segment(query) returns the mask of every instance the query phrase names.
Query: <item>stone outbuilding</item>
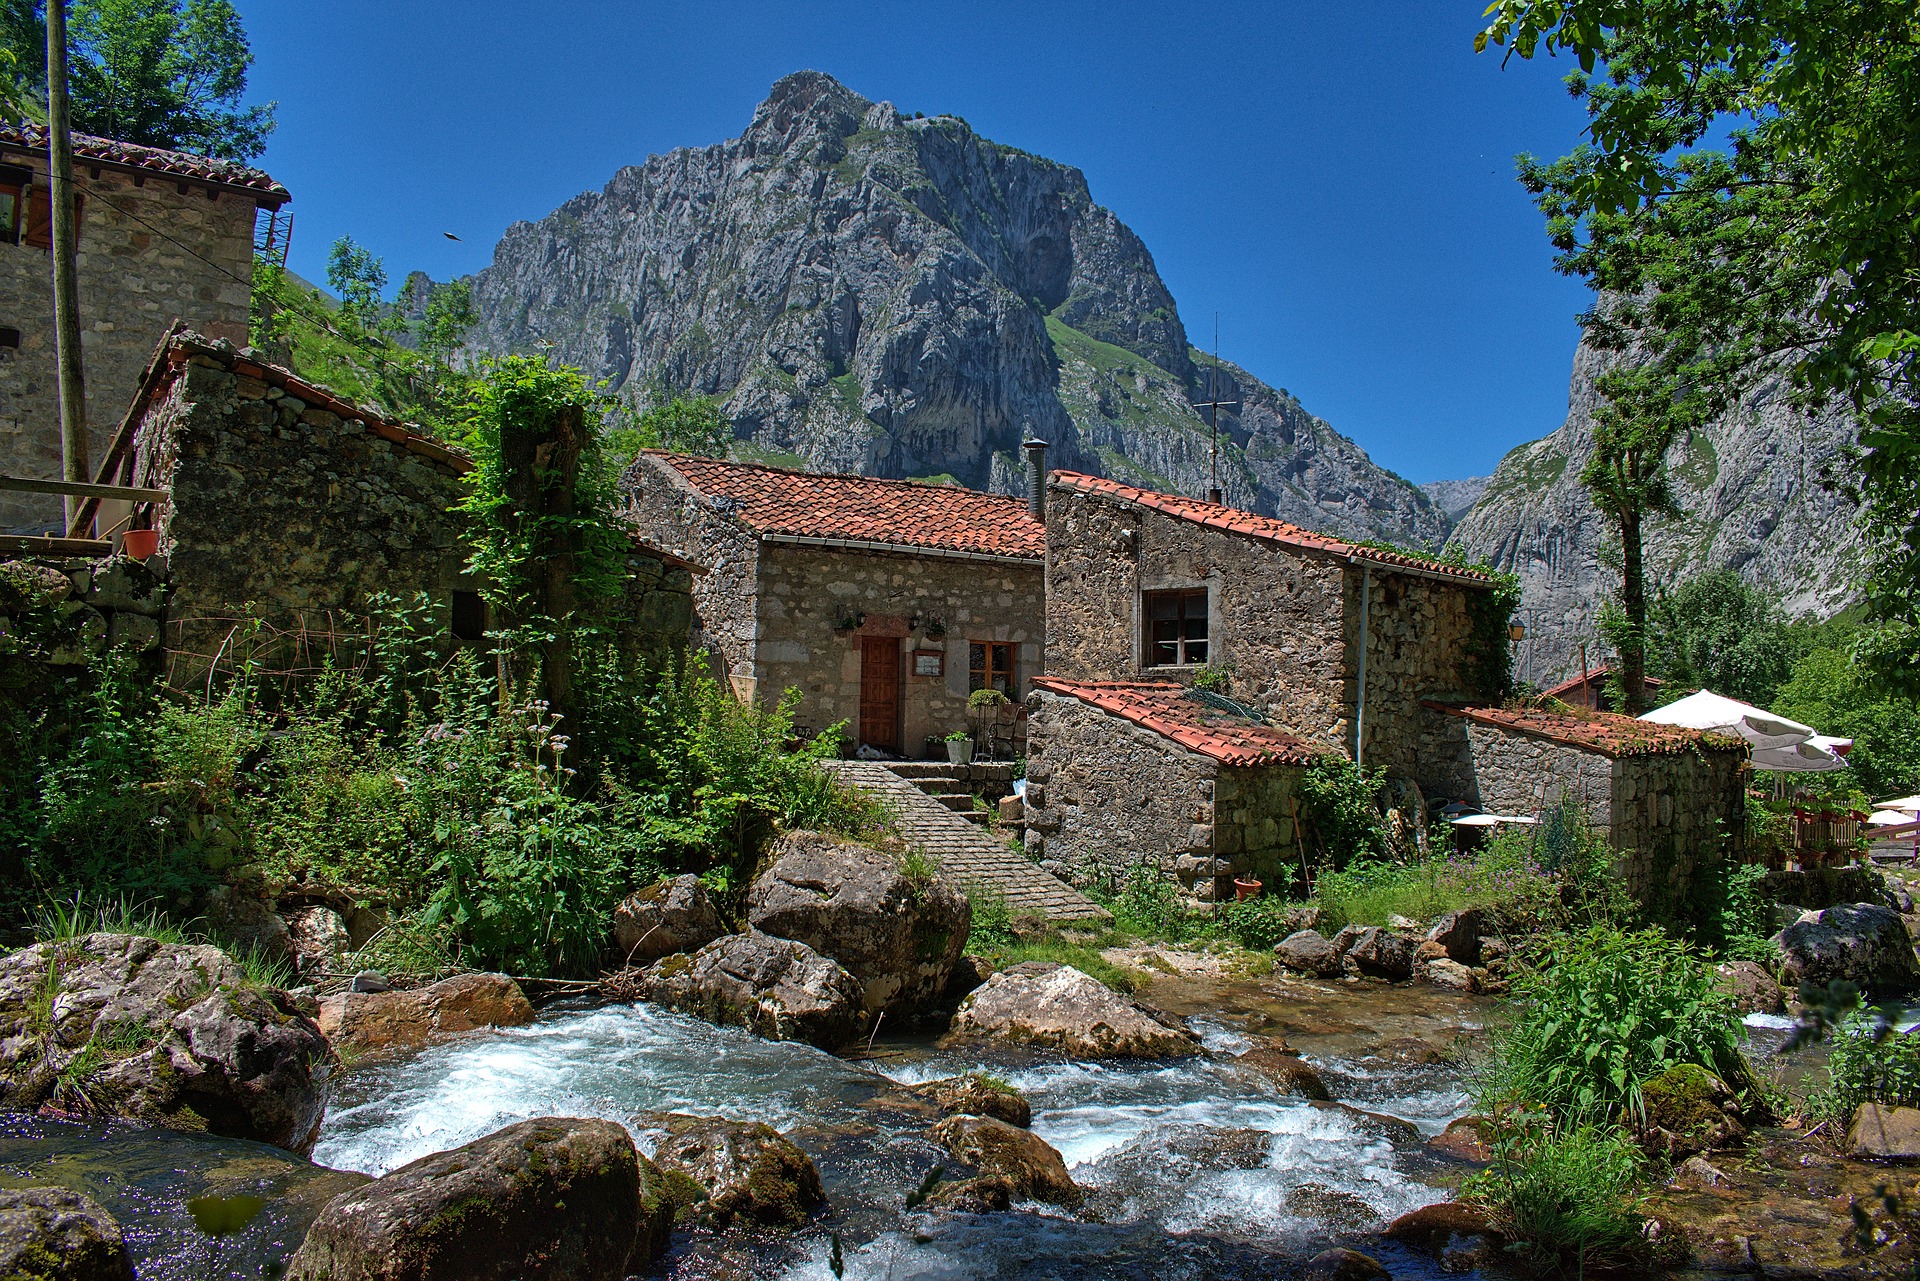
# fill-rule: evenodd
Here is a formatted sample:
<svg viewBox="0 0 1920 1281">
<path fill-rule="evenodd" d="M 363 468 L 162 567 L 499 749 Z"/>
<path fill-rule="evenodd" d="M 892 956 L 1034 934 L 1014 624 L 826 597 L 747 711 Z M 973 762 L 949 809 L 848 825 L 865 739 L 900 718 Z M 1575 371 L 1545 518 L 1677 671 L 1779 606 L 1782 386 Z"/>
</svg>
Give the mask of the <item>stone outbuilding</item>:
<svg viewBox="0 0 1920 1281">
<path fill-rule="evenodd" d="M 1305 872 L 1309 839 L 1297 794 L 1302 771 L 1315 756 L 1334 750 L 1241 715 L 1224 700 L 1170 681 L 1079 681 L 1048 676 L 1037 679 L 1029 700 L 1030 734 L 1025 811 L 1030 852 L 1043 858 L 1048 869 L 1077 884 L 1121 885 L 1133 867 L 1144 864 L 1176 875 L 1204 901 L 1232 891 L 1227 878 L 1251 876 L 1280 891 Z"/>
<path fill-rule="evenodd" d="M 856 476 L 805 473 L 756 464 L 649 451 L 623 477 L 627 516 L 642 539 L 708 569 L 693 586 L 700 629 L 741 697 L 772 702 L 791 689 L 801 693 L 795 721 L 807 733 L 843 724 L 847 744 L 915 758 L 935 749 L 934 739 L 956 731 L 977 731 L 1004 755 L 1022 750 L 1024 698 L 1043 662 L 1045 530 L 1019 499 L 950 486 Z M 968 710 L 969 694 L 984 687 L 1002 691 L 1010 704 L 988 725 Z"/>
<path fill-rule="evenodd" d="M 1438 761 L 1452 774 L 1448 792 L 1488 812 L 1531 816 L 1571 798 L 1624 859 L 1620 872 L 1634 897 L 1653 906 L 1685 901 L 1706 861 L 1723 857 L 1738 861 L 1745 846 L 1744 789 L 1749 769 L 1746 746 L 1737 739 L 1643 721 L 1613 713 L 1461 705 L 1433 701 L 1426 705 L 1455 728 L 1453 747 Z"/>
<path fill-rule="evenodd" d="M 287 190 L 263 172 L 236 163 L 76 134 L 73 139 L 79 295 L 91 464 L 96 468 L 134 396 L 150 353 L 177 318 L 205 336 L 244 344 L 247 339 L 258 221 L 290 200 Z M 0 125 L 0 473 L 32 479 L 59 479 L 62 471 L 51 282 L 47 139 L 43 128 Z M 58 497 L 0 492 L 0 533 L 64 532 Z"/>
<path fill-rule="evenodd" d="M 1418 784 L 1431 794 L 1443 779 L 1430 766 L 1431 751 L 1446 733 L 1421 699 L 1484 700 L 1483 671 L 1475 646 L 1506 643 L 1506 618 L 1485 618 L 1496 582 L 1482 572 L 1320 535 L 1274 518 L 1071 472 L 1055 471 L 1048 492 L 1047 671 L 1080 680 L 1156 680 L 1189 684 L 1202 672 L 1228 676 L 1228 692 L 1277 727 Z"/>
</svg>

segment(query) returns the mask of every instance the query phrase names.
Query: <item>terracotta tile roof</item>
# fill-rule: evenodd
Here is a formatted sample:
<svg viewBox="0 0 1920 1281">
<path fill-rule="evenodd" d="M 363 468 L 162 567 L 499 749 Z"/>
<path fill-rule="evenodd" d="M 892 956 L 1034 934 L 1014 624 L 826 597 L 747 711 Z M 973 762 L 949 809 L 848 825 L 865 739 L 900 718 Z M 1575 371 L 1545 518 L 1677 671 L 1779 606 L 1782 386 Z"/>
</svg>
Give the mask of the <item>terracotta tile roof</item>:
<svg viewBox="0 0 1920 1281">
<path fill-rule="evenodd" d="M 264 172 L 235 162 L 134 144 L 76 133 L 71 136 L 75 164 L 92 163 L 162 174 L 179 179 L 195 181 L 252 194 L 265 206 L 274 209 L 291 198 L 287 190 Z M 44 126 L 0 125 L 0 149 L 29 150 L 44 154 L 49 144 Z"/>
<path fill-rule="evenodd" d="M 760 534 L 847 541 L 1044 561 L 1046 549 L 1045 527 L 1031 519 L 1023 500 L 957 487 L 858 476 L 809 473 L 745 463 L 648 450 L 650 455 L 683 476 L 698 494 L 714 501 Z"/>
<path fill-rule="evenodd" d="M 1744 751 L 1744 743 L 1726 736 L 1658 724 L 1610 712 L 1492 707 L 1423 700 L 1423 706 L 1480 724 L 1613 757 L 1679 754 L 1689 750 Z"/>
<path fill-rule="evenodd" d="M 165 347 L 164 355 L 168 368 L 157 384 L 151 399 L 164 396 L 181 370 L 196 356 L 212 359 L 238 375 L 254 378 L 283 390 L 313 408 L 323 409 L 347 420 L 362 422 L 369 432 L 401 448 L 448 467 L 457 474 L 469 473 L 475 464 L 466 455 L 387 418 L 370 408 L 353 404 L 328 389 L 303 380 L 290 370 L 265 362 L 222 341 L 211 341 L 189 331 L 176 334 Z"/>
<path fill-rule="evenodd" d="M 1466 583 L 1491 584 L 1490 576 L 1475 570 L 1367 546 L 1320 534 L 1278 519 L 1241 511 L 1224 505 L 1142 489 L 1103 478 L 1067 471 L 1051 472 L 1051 483 L 1079 492 L 1101 495 L 1153 509 L 1169 516 L 1285 545 L 1458 579 Z"/>
<path fill-rule="evenodd" d="M 1189 749 L 1229 766 L 1304 764 L 1332 749 L 1319 747 L 1286 732 L 1209 706 L 1193 697 L 1185 686 L 1171 682 L 1113 681 L 1076 681 L 1053 677 L 1035 677 L 1032 684 L 1044 690 L 1070 696 L 1161 735 Z"/>
<path fill-rule="evenodd" d="M 1540 697 L 1562 699 L 1568 694 L 1590 683 L 1597 684 L 1602 683 L 1612 670 L 1610 664 L 1602 664 L 1592 670 L 1568 679 L 1542 692 Z M 1665 683 L 1660 678 L 1648 676 L 1643 678 L 1645 686 L 1656 689 Z"/>
</svg>

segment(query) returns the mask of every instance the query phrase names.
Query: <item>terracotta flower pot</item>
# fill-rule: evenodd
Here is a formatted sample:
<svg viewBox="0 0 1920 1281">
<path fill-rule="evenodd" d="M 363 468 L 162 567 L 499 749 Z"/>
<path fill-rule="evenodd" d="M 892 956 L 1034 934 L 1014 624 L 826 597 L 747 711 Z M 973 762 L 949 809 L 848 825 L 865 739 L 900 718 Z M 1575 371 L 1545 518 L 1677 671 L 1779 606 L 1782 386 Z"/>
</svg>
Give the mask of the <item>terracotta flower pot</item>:
<svg viewBox="0 0 1920 1281">
<path fill-rule="evenodd" d="M 144 561 L 156 553 L 158 542 L 158 532 L 150 529 L 126 530 L 122 536 L 121 550 L 128 556 L 136 560 Z"/>
<path fill-rule="evenodd" d="M 1245 901 L 1259 896 L 1263 888 L 1263 883 L 1257 879 L 1245 879 L 1235 878 L 1234 883 L 1236 901 Z"/>
</svg>

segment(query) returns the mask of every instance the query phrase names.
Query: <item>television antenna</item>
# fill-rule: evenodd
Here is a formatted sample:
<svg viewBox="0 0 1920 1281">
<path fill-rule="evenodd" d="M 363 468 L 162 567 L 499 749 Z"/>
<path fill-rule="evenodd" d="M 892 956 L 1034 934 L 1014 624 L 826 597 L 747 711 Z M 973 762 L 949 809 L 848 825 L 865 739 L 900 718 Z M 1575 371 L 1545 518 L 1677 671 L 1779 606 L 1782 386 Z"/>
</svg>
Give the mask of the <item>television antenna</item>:
<svg viewBox="0 0 1920 1281">
<path fill-rule="evenodd" d="M 1216 380 L 1220 364 L 1219 349 L 1219 316 L 1216 311 L 1214 330 L 1214 360 L 1208 371 L 1208 390 L 1209 400 L 1202 406 L 1208 409 L 1211 478 L 1206 501 L 1216 504 L 1223 504 L 1223 494 L 1220 484 L 1218 466 L 1217 412 L 1221 408 L 1238 408 L 1240 401 L 1219 401 Z"/>
</svg>

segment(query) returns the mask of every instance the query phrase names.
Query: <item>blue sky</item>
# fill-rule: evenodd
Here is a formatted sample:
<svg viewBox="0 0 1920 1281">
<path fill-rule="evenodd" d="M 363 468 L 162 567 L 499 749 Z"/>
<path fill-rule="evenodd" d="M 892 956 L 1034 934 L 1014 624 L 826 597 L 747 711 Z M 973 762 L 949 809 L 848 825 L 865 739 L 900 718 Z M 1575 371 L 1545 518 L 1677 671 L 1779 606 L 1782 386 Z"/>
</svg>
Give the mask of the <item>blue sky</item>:
<svg viewBox="0 0 1920 1281">
<path fill-rule="evenodd" d="M 441 280 L 483 267 L 506 224 L 539 216 L 651 154 L 736 136 L 779 75 L 814 67 L 902 110 L 960 114 L 985 136 L 1083 168 L 1094 195 L 1144 237 L 1197 345 L 1208 346 L 1218 311 L 1223 355 L 1292 393 L 1387 466 L 1418 482 L 1487 473 L 1507 449 L 1560 423 L 1585 288 L 1554 273 L 1540 218 L 1512 176 L 1515 153 L 1561 154 L 1575 141 L 1583 118 L 1557 81 L 1563 69 L 1472 54 L 1481 0 L 1356 0 L 1349 4 L 983 3 L 505 3 L 500 0 L 237 0 L 256 52 L 252 97 L 278 100 L 280 126 L 262 163 L 294 193 L 294 269 L 321 280 L 327 245 L 346 232 L 381 254 L 395 283 L 416 267 Z"/>
</svg>

